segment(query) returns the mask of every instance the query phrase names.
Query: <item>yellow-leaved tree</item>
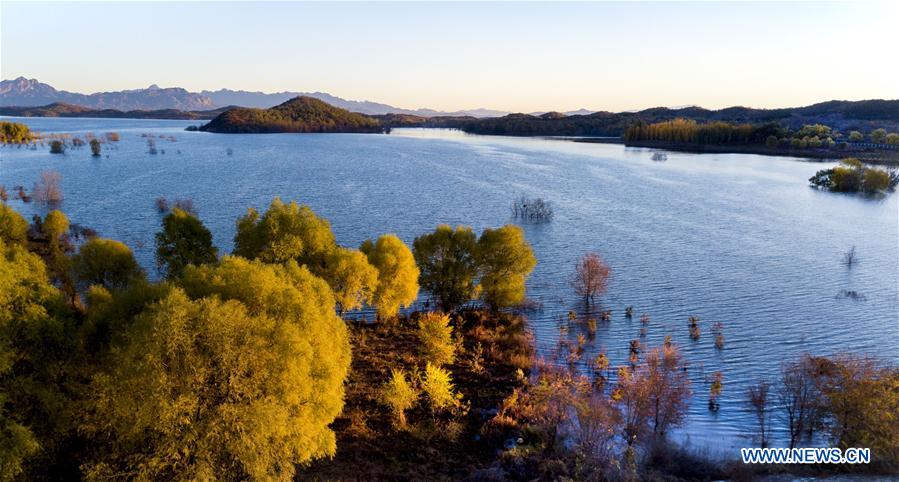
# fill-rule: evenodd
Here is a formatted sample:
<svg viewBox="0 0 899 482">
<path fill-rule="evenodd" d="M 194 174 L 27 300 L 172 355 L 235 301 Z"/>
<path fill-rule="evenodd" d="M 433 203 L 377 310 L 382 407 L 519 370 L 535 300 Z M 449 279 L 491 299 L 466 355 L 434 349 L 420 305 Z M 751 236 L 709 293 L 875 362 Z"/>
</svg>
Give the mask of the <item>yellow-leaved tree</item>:
<svg viewBox="0 0 899 482">
<path fill-rule="evenodd" d="M 336 247 L 335 239 L 329 223 L 326 219 L 318 217 L 307 205 L 300 206 L 295 201 L 285 205 L 279 198 L 275 198 L 265 213 L 261 217 L 255 209 L 249 209 L 246 215 L 238 219 L 234 254 L 250 259 L 258 259 L 270 263 L 281 263 L 291 260 L 307 265 L 313 270 L 321 267 L 327 257 Z"/>
<path fill-rule="evenodd" d="M 328 426 L 343 408 L 343 383 L 349 368 L 350 350 L 345 324 L 333 313 L 334 298 L 327 284 L 293 261 L 276 265 L 227 256 L 217 265 L 187 266 L 177 287 L 169 287 L 169 293 L 152 303 L 110 335 L 109 359 L 93 379 L 83 432 L 104 445 L 86 466 L 88 478 L 103 478 L 127 473 L 126 478 L 196 480 L 230 479 L 291 480 L 295 465 L 335 453 L 335 435 Z"/>
<path fill-rule="evenodd" d="M 401 307 L 410 305 L 417 297 L 419 289 L 418 280 L 420 274 L 411 250 L 396 235 L 388 234 L 379 237 L 375 243 L 367 239 L 359 249 L 368 256 L 368 260 L 378 271 L 377 287 L 374 292 L 373 301 L 379 316 L 385 318 L 390 318 L 396 315 Z"/>
<path fill-rule="evenodd" d="M 351 310 L 357 309 L 372 301 L 378 281 L 378 270 L 372 266 L 367 257 L 360 251 L 339 247 L 326 256 L 321 275 L 328 283 L 334 292 L 338 309 L 340 313 Z"/>
<path fill-rule="evenodd" d="M 533 270 L 537 262 L 530 246 L 524 236 L 523 229 L 514 225 L 506 225 L 495 229 L 485 229 L 478 241 L 477 253 L 478 265 L 481 273 L 480 284 L 482 297 L 485 303 L 495 309 L 513 306 L 522 302 L 525 296 L 525 281 Z"/>
</svg>

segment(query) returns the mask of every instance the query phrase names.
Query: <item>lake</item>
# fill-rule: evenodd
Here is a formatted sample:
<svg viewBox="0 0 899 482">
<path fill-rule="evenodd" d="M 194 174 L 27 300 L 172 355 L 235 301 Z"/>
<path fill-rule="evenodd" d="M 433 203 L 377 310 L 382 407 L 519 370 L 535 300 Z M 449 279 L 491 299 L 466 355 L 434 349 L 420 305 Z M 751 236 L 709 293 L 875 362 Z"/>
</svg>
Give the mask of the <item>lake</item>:
<svg viewBox="0 0 899 482">
<path fill-rule="evenodd" d="M 613 310 L 612 322 L 601 323 L 589 354 L 605 349 L 616 366 L 627 362 L 629 340 L 640 338 L 640 313 L 652 317 L 644 344 L 657 345 L 670 334 L 690 364 L 695 395 L 687 421 L 677 436 L 718 451 L 750 445 L 743 435 L 753 422 L 744 402 L 746 386 L 759 377 L 777 378 L 780 364 L 803 353 L 862 352 L 899 359 L 897 195 L 877 199 L 815 191 L 806 181 L 814 172 L 832 164 L 754 155 L 668 153 L 666 162 L 651 161 L 652 151 L 608 144 L 583 144 L 560 140 L 474 136 L 448 130 L 396 129 L 389 135 L 318 134 L 226 135 L 183 131 L 196 121 L 30 118 L 16 120 L 44 133 L 120 132 L 122 140 L 94 159 L 87 147 L 52 156 L 46 146 L 36 151 L 6 147 L 0 150 L 0 185 L 31 187 L 43 169 L 60 171 L 65 199 L 60 208 L 75 222 L 128 244 L 151 276 L 155 276 L 153 241 L 162 219 L 153 202 L 159 196 L 191 198 L 222 252 L 232 249 L 236 218 L 252 206 L 263 211 L 275 196 L 307 204 L 330 221 L 339 243 L 356 248 L 365 238 L 393 232 L 410 244 L 414 238 L 442 223 L 471 225 L 476 231 L 512 222 L 510 205 L 517 196 L 541 197 L 551 202 L 556 212 L 552 223 L 523 226 L 539 262 L 528 284 L 528 296 L 543 305 L 527 314 L 541 354 L 553 351 L 569 310 L 582 311 L 582 303 L 567 284 L 577 258 L 596 250 L 613 268 L 613 279 L 601 307 Z M 725 378 L 720 412 L 710 413 L 706 404 L 711 373 L 721 370 Z M 702 338 L 694 342 L 688 337 L 687 320 L 692 314 L 701 318 Z M 726 347 L 716 351 L 710 324 L 723 322 Z M 157 139 L 158 155 L 149 154 L 143 133 L 176 137 L 174 141 Z M 25 215 L 47 211 L 44 206 L 9 202 Z M 854 245 L 860 261 L 849 270 L 840 259 Z M 842 289 L 863 294 L 863 302 L 840 296 Z M 636 307 L 633 322 L 623 316 L 627 304 Z M 586 332 L 583 324 L 572 327 L 567 337 Z"/>
</svg>

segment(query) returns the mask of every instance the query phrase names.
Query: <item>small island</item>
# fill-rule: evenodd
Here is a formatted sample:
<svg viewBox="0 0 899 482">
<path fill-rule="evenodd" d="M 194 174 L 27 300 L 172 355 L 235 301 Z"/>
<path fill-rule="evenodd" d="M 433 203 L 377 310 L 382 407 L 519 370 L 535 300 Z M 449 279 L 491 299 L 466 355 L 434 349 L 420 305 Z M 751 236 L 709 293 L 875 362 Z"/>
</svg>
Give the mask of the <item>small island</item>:
<svg viewBox="0 0 899 482">
<path fill-rule="evenodd" d="M 380 133 L 386 130 L 377 119 L 336 107 L 309 96 L 300 96 L 269 109 L 247 108 L 235 108 L 222 113 L 206 124 L 198 130 L 219 133 Z"/>
</svg>

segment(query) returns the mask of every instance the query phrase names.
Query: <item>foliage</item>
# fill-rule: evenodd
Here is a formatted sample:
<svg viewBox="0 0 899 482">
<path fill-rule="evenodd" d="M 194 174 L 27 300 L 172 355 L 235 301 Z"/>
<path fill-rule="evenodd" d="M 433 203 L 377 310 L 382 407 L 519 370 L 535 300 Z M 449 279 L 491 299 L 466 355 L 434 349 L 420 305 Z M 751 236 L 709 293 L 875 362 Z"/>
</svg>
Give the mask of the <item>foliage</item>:
<svg viewBox="0 0 899 482">
<path fill-rule="evenodd" d="M 431 409 L 435 412 L 456 407 L 459 402 L 459 398 L 456 393 L 450 373 L 446 370 L 429 362 L 426 365 L 424 378 L 421 384 L 422 390 L 428 399 Z"/>
<path fill-rule="evenodd" d="M 226 257 L 217 265 L 187 266 L 181 280 L 182 288 L 175 288 L 158 301 L 150 304 L 111 337 L 110 360 L 92 382 L 91 408 L 84 431 L 106 443 L 87 467 L 89 476 L 98 478 L 125 472 L 136 478 L 193 479 L 238 478 L 290 480 L 297 464 L 335 453 L 334 433 L 327 427 L 342 408 L 343 382 L 349 365 L 349 347 L 344 324 L 333 312 L 334 300 L 326 283 L 291 261 L 284 265 L 269 265 L 236 257 Z"/>
<path fill-rule="evenodd" d="M 217 250 L 212 244 L 212 234 L 196 216 L 178 208 L 174 208 L 171 212 L 164 217 L 162 223 L 162 230 L 156 234 L 156 263 L 160 270 L 169 278 L 178 278 L 185 268 L 191 264 L 197 265 L 215 262 L 217 258 Z"/>
<path fill-rule="evenodd" d="M 54 139 L 49 142 L 50 148 L 50 154 L 63 154 L 65 151 L 65 145 L 62 140 Z"/>
<path fill-rule="evenodd" d="M 318 132 L 349 132 L 376 133 L 384 130 L 376 119 L 332 106 L 320 100 L 306 96 L 300 96 L 268 109 L 244 108 L 235 108 L 227 110 L 204 126 L 200 127 L 200 130 L 223 133 L 268 133 L 291 132 L 301 133 Z"/>
<path fill-rule="evenodd" d="M 611 274 L 611 269 L 603 260 L 599 254 L 595 253 L 588 253 L 576 264 L 574 275 L 570 282 L 577 295 L 584 297 L 585 302 L 590 301 L 594 301 L 596 296 L 600 295 L 606 291 Z"/>
<path fill-rule="evenodd" d="M 842 164 L 830 169 L 819 170 L 808 180 L 812 186 L 827 189 L 834 192 L 865 192 L 871 194 L 894 189 L 899 181 L 899 177 L 883 169 L 866 166 L 856 159 L 852 158 L 843 159 Z"/>
<path fill-rule="evenodd" d="M 378 270 L 378 276 L 377 285 L 372 300 L 377 309 L 378 315 L 387 318 L 396 316 L 400 307 L 410 305 L 417 297 L 419 289 L 418 280 L 420 273 L 411 250 L 396 235 L 388 234 L 379 237 L 374 244 L 369 239 L 363 243 L 360 249 L 368 257 L 368 261 Z"/>
<path fill-rule="evenodd" d="M 861 132 L 857 131 L 854 130 L 849 133 L 849 141 L 856 142 L 861 142 L 864 138 L 863 134 Z"/>
<path fill-rule="evenodd" d="M 879 128 L 874 130 L 870 133 L 871 141 L 874 143 L 881 144 L 885 142 L 887 133 L 885 129 Z"/>
<path fill-rule="evenodd" d="M 381 390 L 380 397 L 381 402 L 390 409 L 394 418 L 396 424 L 400 427 L 405 427 L 407 423 L 405 413 L 408 409 L 412 408 L 418 399 L 418 392 L 407 379 L 406 373 L 402 370 L 398 369 L 391 369 L 391 378 L 384 385 Z"/>
<path fill-rule="evenodd" d="M 16 144 L 27 143 L 33 140 L 33 135 L 27 125 L 19 123 L 0 121 L 0 144 Z"/>
<path fill-rule="evenodd" d="M 279 198 L 275 198 L 262 216 L 254 209 L 249 209 L 246 215 L 238 219 L 234 254 L 250 259 L 257 259 L 271 263 L 283 263 L 294 259 L 300 264 L 305 264 L 313 270 L 322 266 L 326 258 L 337 246 L 328 221 L 318 217 L 307 205 L 299 206 L 295 201 L 285 205 Z"/>
<path fill-rule="evenodd" d="M 413 243 L 413 254 L 420 271 L 420 285 L 436 297 L 444 311 L 451 311 L 460 305 L 476 297 L 477 293 L 475 280 L 478 270 L 476 255 L 477 239 L 470 227 L 460 226 L 454 229 L 446 225 L 439 225 L 434 232 L 417 237 Z"/>
<path fill-rule="evenodd" d="M 26 245 L 27 239 L 28 223 L 19 213 L 5 203 L 0 203 L 0 239 L 8 244 Z"/>
<path fill-rule="evenodd" d="M 72 265 L 76 280 L 85 288 L 94 284 L 100 285 L 109 290 L 125 288 L 130 284 L 137 280 L 143 279 L 144 275 L 139 265 L 134 258 L 130 249 L 123 243 L 112 240 L 100 238 L 93 238 L 84 243 L 74 257 Z"/>
<path fill-rule="evenodd" d="M 418 336 L 420 343 L 420 349 L 422 357 L 427 363 L 431 363 L 438 367 L 453 363 L 455 356 L 455 345 L 453 339 L 453 328 L 450 323 L 449 315 L 430 312 L 418 318 Z"/>
<path fill-rule="evenodd" d="M 525 239 L 523 230 L 519 226 L 508 225 L 495 229 L 485 229 L 478 241 L 477 252 L 477 262 L 479 267 L 481 294 L 486 304 L 495 309 L 513 306 L 521 303 L 525 296 L 525 282 L 537 263 L 530 246 Z"/>
<path fill-rule="evenodd" d="M 887 134 L 885 139 L 887 144 L 894 145 L 899 145 L 899 133 L 890 133 L 888 134 Z"/>
<path fill-rule="evenodd" d="M 758 125 L 744 124 L 732 124 L 727 122 L 717 121 L 702 123 L 681 118 L 652 124 L 647 124 L 639 122 L 628 128 L 624 134 L 624 139 L 629 142 L 642 141 L 659 141 L 676 143 L 699 144 L 736 144 L 765 143 L 771 135 L 777 137 L 783 133 L 783 129 L 776 124 L 762 124 Z"/>
<path fill-rule="evenodd" d="M 378 270 L 370 264 L 366 256 L 360 251 L 339 247 L 326 256 L 322 276 L 328 283 L 333 290 L 338 308 L 340 312 L 358 309 L 364 305 L 371 303 L 378 281 Z"/>
</svg>

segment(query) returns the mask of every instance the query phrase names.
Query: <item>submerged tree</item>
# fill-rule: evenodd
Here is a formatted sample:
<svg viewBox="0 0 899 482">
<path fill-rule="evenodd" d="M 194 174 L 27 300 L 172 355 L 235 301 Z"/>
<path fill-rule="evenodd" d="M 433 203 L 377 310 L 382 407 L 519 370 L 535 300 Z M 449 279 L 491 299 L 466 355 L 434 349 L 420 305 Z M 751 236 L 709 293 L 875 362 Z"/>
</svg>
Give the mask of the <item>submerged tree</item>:
<svg viewBox="0 0 899 482">
<path fill-rule="evenodd" d="M 611 273 L 611 269 L 602 259 L 597 253 L 588 253 L 575 265 L 575 273 L 571 280 L 571 284 L 574 289 L 576 294 L 583 297 L 586 304 L 595 301 L 596 296 L 600 295 L 606 291 Z"/>
</svg>

